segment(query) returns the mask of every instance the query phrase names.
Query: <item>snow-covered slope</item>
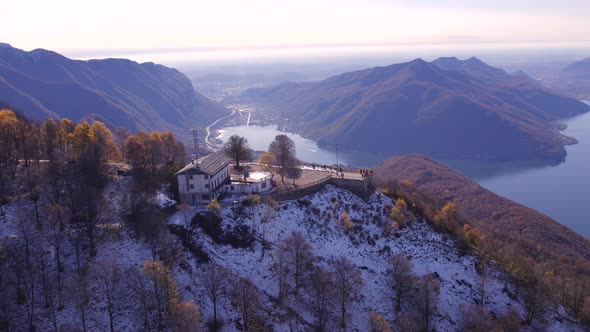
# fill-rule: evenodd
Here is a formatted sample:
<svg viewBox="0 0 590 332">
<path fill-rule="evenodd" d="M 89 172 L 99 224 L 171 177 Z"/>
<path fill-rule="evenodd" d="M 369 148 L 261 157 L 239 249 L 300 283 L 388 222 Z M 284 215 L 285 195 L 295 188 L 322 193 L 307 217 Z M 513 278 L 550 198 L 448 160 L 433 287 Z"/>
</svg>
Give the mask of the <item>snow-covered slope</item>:
<svg viewBox="0 0 590 332">
<path fill-rule="evenodd" d="M 485 277 L 476 272 L 476 258 L 471 255 L 460 255 L 454 242 L 446 236 L 435 232 L 426 222 L 420 220 L 388 237 L 384 237 L 380 221 L 388 218 L 388 213 L 394 203 L 384 195 L 377 193 L 367 203 L 348 191 L 328 185 L 323 190 L 302 200 L 282 202 L 272 214 L 268 222 L 262 224 L 262 219 L 269 216 L 267 206 L 263 204 L 247 208 L 244 216 L 238 218 L 230 205 L 222 210 L 224 227 L 242 223 L 253 227 L 257 233 L 275 246 L 293 232 L 302 232 L 313 247 L 313 253 L 319 257 L 318 264 L 326 266 L 330 259 L 340 256 L 350 259 L 361 270 L 364 281 L 362 301 L 353 304 L 349 311 L 350 330 L 369 331 L 368 316 L 372 309 L 380 313 L 391 322 L 395 321 L 388 271 L 388 259 L 392 254 L 402 253 L 412 260 L 415 273 L 419 276 L 430 274 L 437 275 L 441 285 L 438 308 L 433 320 L 434 326 L 441 331 L 453 331 L 458 329 L 462 306 L 477 303 L 482 285 L 485 290 L 485 306 L 492 315 L 498 316 L 512 309 L 522 313 L 523 308 L 520 302 L 511 298 L 504 289 L 513 290 L 505 275 L 492 266 L 488 268 Z M 197 228 L 197 238 L 213 261 L 229 269 L 233 275 L 249 278 L 269 299 L 278 296 L 278 286 L 271 270 L 277 250 L 267 250 L 263 252 L 261 245 L 257 242 L 253 249 L 235 249 L 228 245 L 215 244 Z M 282 317 L 280 309 L 276 309 L 271 302 L 266 301 L 265 305 L 274 328 L 279 331 L 289 331 L 288 325 L 276 317 Z M 356 229 L 346 233 L 337 220 L 344 211 L 348 211 Z M 289 305 L 309 323 L 314 322 L 302 300 Z M 231 329 L 229 322 L 238 316 L 226 301 L 220 316 L 228 320 L 227 328 Z M 205 301 L 201 306 L 205 317 L 211 317 L 210 305 Z M 181 218 L 179 214 L 170 218 L 170 222 L 178 223 Z"/>
<path fill-rule="evenodd" d="M 401 253 L 410 258 L 417 276 L 429 274 L 436 276 L 440 283 L 440 294 L 433 324 L 440 331 L 458 330 L 462 306 L 479 302 L 482 284 L 485 291 L 485 307 L 493 316 L 500 316 L 512 309 L 522 314 L 524 309 L 521 301 L 508 296 L 515 291 L 507 277 L 492 264 L 488 268 L 485 277 L 476 271 L 477 258 L 471 255 L 461 255 L 454 241 L 445 235 L 437 233 L 425 222 L 420 220 L 388 236 L 383 235 L 382 222 L 388 219 L 389 212 L 394 203 L 384 195 L 377 192 L 367 203 L 346 190 L 329 185 L 317 193 L 299 200 L 282 202 L 275 207 L 264 204 L 241 209 L 241 204 L 224 203 L 222 211 L 222 228 L 245 224 L 255 230 L 257 240 L 251 248 L 239 249 L 227 245 L 217 244 L 198 227 L 192 228 L 194 243 L 200 244 L 212 261 L 227 268 L 233 276 L 249 278 L 262 294 L 261 299 L 265 319 L 277 331 L 289 331 L 284 308 L 277 306 L 274 300 L 278 294 L 278 285 L 271 268 L 276 259 L 279 243 L 294 232 L 301 232 L 313 247 L 313 254 L 319 258 L 314 263 L 328 269 L 333 258 L 343 256 L 352 261 L 361 272 L 364 283 L 361 300 L 352 304 L 348 311 L 349 331 L 369 331 L 368 314 L 374 310 L 381 314 L 393 325 L 396 319 L 389 282 L 388 261 L 392 254 Z M 86 275 L 90 296 L 86 314 L 88 330 L 109 330 L 109 321 L 101 276 L 114 264 L 124 280 L 119 284 L 114 326 L 117 331 L 141 331 L 143 322 L 132 290 L 134 273 L 140 273 L 142 262 L 153 260 L 153 248 L 125 225 L 123 219 L 130 179 L 125 179 L 118 183 L 110 183 L 105 191 L 112 219 L 99 244 L 97 257 L 92 258 L 85 256 L 82 275 Z M 212 307 L 197 276 L 205 266 L 187 250 L 181 251 L 171 268 L 173 276 L 178 284 L 181 300 L 196 300 L 204 319 L 212 317 Z M 75 252 L 72 241 L 66 240 L 62 248 L 64 268 L 64 305 L 56 311 L 57 326 L 72 329 L 80 324 L 80 314 L 68 289 L 77 280 Z M 18 219 L 31 214 L 32 205 L 28 199 L 19 199 L 4 207 L 6 215 L 0 219 L 0 236 L 2 240 L 19 236 Z M 224 331 L 234 331 L 240 316 L 227 297 L 222 297 L 218 314 L 224 321 Z M 298 314 L 297 328 L 307 331 L 314 320 L 305 302 L 294 298 L 286 305 Z M 205 207 L 184 209 L 168 217 L 168 223 L 185 226 L 184 220 L 206 210 Z M 53 330 L 52 321 L 40 299 L 36 311 L 38 330 Z M 550 331 L 577 331 L 574 324 L 561 323 L 557 314 L 550 312 L 546 316 Z M 26 326 L 24 306 L 13 306 L 17 326 Z M 345 210 L 349 213 L 353 227 L 347 232 L 338 221 Z M 167 245 L 180 247 L 180 240 L 171 234 L 167 234 Z M 50 258 L 53 250 L 50 243 L 42 243 Z M 160 192 L 154 201 L 169 201 Z M 260 241 L 261 237 L 270 244 L 264 251 Z"/>
</svg>

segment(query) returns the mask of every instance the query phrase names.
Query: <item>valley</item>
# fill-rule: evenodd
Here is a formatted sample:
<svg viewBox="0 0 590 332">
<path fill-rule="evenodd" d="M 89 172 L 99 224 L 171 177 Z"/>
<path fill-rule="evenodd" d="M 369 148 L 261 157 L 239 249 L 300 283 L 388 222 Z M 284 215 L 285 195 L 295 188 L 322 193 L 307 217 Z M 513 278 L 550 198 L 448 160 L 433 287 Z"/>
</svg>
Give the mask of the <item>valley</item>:
<svg viewBox="0 0 590 332">
<path fill-rule="evenodd" d="M 4 29 L 0 30 L 0 332 L 144 332 L 590 332 L 590 38 L 590 0 L 467 1 L 402 0 L 196 1 L 41 1 L 37 3 L 9 0 L 2 3 Z"/>
<path fill-rule="evenodd" d="M 581 215 L 590 215 L 590 207 L 584 203 L 585 197 L 590 197 L 590 178 L 586 171 L 590 154 L 590 112 L 583 115 L 564 120 L 567 128 L 563 131 L 565 135 L 576 138 L 579 142 L 574 145 L 566 146 L 567 155 L 564 161 L 559 163 L 543 161 L 490 161 L 482 160 L 435 158 L 439 161 L 459 171 L 491 191 L 544 213 L 586 237 L 590 237 L 590 227 Z M 340 148 L 338 155 L 334 149 L 321 147 L 315 142 L 289 130 L 288 121 L 274 122 L 280 120 L 262 109 L 249 105 L 230 106 L 230 108 L 245 108 L 249 110 L 248 116 L 253 124 L 246 126 L 246 118 L 237 116 L 216 123 L 218 141 L 224 141 L 231 135 L 245 136 L 253 149 L 263 151 L 268 148 L 268 144 L 277 134 L 286 134 L 293 139 L 296 145 L 299 158 L 304 162 L 325 165 L 333 165 L 337 163 L 354 167 L 375 167 L 391 156 L 385 153 L 362 151 L 350 151 Z"/>
</svg>

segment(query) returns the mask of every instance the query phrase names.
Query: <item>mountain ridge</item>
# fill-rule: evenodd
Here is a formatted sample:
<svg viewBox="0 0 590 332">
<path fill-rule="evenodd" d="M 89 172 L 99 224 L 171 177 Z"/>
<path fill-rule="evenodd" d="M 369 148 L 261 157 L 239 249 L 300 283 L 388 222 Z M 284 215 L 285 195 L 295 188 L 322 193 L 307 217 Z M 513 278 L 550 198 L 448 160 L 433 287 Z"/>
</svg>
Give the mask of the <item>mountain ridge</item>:
<svg viewBox="0 0 590 332">
<path fill-rule="evenodd" d="M 0 95 L 5 102 L 20 109 L 33 120 L 40 120 L 50 117 L 60 118 L 66 117 L 76 121 L 100 118 L 112 127 L 122 126 L 132 130 L 173 130 L 177 132 L 183 132 L 195 125 L 203 127 L 219 116 L 230 113 L 228 110 L 195 91 L 189 79 L 178 70 L 150 62 L 140 63 L 127 59 L 73 60 L 53 51 L 38 49 L 28 52 L 3 44 L 0 48 Z"/>
<path fill-rule="evenodd" d="M 564 160 L 566 153 L 564 145 L 573 141 L 557 132 L 563 127 L 556 121 L 564 118 L 589 111 L 590 107 L 574 100 L 556 95 L 520 76 L 514 77 L 475 58 L 463 60 L 444 58 L 430 62 L 419 59 L 404 63 L 372 68 L 341 74 L 318 82 L 286 83 L 273 87 L 247 90 L 240 100 L 266 108 L 271 115 L 288 118 L 290 129 L 316 140 L 320 145 L 331 147 L 338 145 L 347 149 L 396 154 L 419 153 L 440 157 L 487 159 L 537 159 Z"/>
</svg>

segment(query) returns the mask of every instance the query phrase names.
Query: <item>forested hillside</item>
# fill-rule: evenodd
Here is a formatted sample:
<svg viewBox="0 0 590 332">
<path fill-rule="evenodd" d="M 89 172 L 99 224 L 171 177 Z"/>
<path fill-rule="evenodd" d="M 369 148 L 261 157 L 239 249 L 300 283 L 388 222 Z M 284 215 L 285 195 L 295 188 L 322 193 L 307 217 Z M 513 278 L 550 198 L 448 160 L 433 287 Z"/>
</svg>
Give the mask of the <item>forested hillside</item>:
<svg viewBox="0 0 590 332">
<path fill-rule="evenodd" d="M 240 101 L 254 104 L 270 118 L 289 129 L 316 140 L 320 145 L 348 150 L 396 155 L 411 153 L 420 153 L 438 157 L 468 159 L 526 160 L 535 159 L 562 161 L 566 154 L 565 145 L 576 141 L 559 134 L 557 120 L 590 111 L 590 107 L 578 101 L 552 93 L 531 79 L 510 75 L 475 58 L 461 61 L 455 58 L 442 58 L 431 63 L 418 59 L 409 62 L 345 73 L 317 82 L 289 82 L 272 87 L 246 90 Z"/>
<path fill-rule="evenodd" d="M 389 196 L 378 191 L 366 201 L 347 191 L 330 185 L 298 200 L 278 202 L 251 194 L 238 202 L 231 199 L 197 207 L 177 203 L 174 172 L 182 166 L 184 148 L 170 132 L 132 133 L 120 128 L 113 134 L 102 122 L 45 121 L 36 125 L 8 110 L 1 110 L 0 115 L 0 265 L 0 325 L 6 331 L 35 330 L 188 331 L 211 330 L 286 331 L 295 330 L 427 331 L 534 330 L 581 331 L 588 314 L 584 280 L 556 269 L 546 276 L 552 283 L 541 280 L 529 257 L 543 251 L 499 251 L 505 244 L 481 231 L 486 229 L 464 218 L 454 206 L 427 196 L 407 184 L 386 186 Z"/>
<path fill-rule="evenodd" d="M 375 180 L 380 186 L 397 195 L 405 198 L 415 204 L 422 213 L 447 232 L 455 234 L 470 241 L 481 255 L 500 262 L 506 271 L 510 273 L 517 284 L 522 286 L 527 300 L 532 307 L 539 305 L 541 310 L 550 302 L 559 302 L 577 317 L 578 321 L 587 323 L 590 318 L 590 295 L 588 286 L 590 282 L 590 243 L 587 239 L 539 212 L 497 195 L 481 187 L 476 183 L 455 171 L 425 156 L 412 155 L 395 157 L 385 161 L 375 169 Z M 453 222 L 449 223 L 441 222 L 444 215 L 453 215 Z"/>
<path fill-rule="evenodd" d="M 67 118 L 76 122 L 98 120 L 105 123 L 109 128 L 124 127 L 132 131 L 142 130 L 171 130 L 188 135 L 187 129 L 206 126 L 219 117 L 228 114 L 228 110 L 195 91 L 189 79 L 178 70 L 153 63 L 139 63 L 124 59 L 111 59 L 83 61 L 70 59 L 51 51 L 39 49 L 28 52 L 14 48 L 7 44 L 0 44 L 0 97 L 5 102 L 23 111 L 26 116 L 33 120 L 44 120 L 50 116 L 56 119 Z"/>
</svg>

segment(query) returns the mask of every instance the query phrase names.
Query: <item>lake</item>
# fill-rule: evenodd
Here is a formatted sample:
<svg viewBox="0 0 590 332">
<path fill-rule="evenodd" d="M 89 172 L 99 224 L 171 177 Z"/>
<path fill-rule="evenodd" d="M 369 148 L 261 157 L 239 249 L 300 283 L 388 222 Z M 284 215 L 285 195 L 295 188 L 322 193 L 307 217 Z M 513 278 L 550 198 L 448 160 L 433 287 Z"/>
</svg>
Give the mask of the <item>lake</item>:
<svg viewBox="0 0 590 332">
<path fill-rule="evenodd" d="M 566 147 L 567 155 L 565 162 L 555 165 L 548 165 L 541 162 L 495 162 L 460 160 L 439 160 L 460 171 L 491 191 L 544 213 L 590 239 L 590 113 L 563 121 L 568 127 L 563 133 L 579 140 L 578 144 Z M 339 151 L 338 156 L 335 151 L 320 148 L 314 141 L 304 138 L 297 134 L 281 132 L 274 126 L 235 126 L 221 129 L 219 139 L 226 141 L 229 136 L 236 134 L 247 138 L 251 147 L 256 150 L 266 150 L 277 134 L 286 134 L 295 142 L 297 157 L 301 160 L 318 164 L 335 165 L 338 159 L 340 164 L 361 167 L 373 167 L 389 156 L 366 153 Z"/>
</svg>

